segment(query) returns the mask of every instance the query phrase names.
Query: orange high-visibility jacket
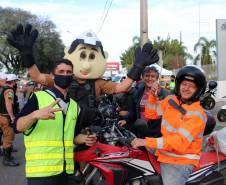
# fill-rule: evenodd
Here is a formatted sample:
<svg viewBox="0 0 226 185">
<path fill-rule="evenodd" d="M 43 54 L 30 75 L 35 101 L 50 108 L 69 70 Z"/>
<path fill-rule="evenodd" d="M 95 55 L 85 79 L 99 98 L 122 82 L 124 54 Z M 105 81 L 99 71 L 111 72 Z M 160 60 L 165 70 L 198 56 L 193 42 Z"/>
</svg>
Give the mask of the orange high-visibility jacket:
<svg viewBox="0 0 226 185">
<path fill-rule="evenodd" d="M 145 103 L 145 108 L 144 115 L 146 119 L 159 119 L 160 117 L 157 112 L 157 110 L 159 107 L 158 102 L 158 98 L 154 96 L 151 93 L 148 97 L 148 99 Z"/>
<path fill-rule="evenodd" d="M 207 118 L 206 114 L 201 106 L 199 101 L 195 102 L 190 105 L 182 104 L 182 107 L 187 111 L 185 115 L 169 104 L 168 100 L 171 98 L 179 105 L 179 102 L 176 96 L 172 95 L 174 96 L 169 96 L 160 102 L 161 109 L 163 113 L 162 118 L 161 129 L 162 137 L 158 138 L 146 138 L 146 147 L 155 148 L 157 149 L 156 155 L 158 156 L 158 161 L 171 164 L 190 164 L 198 166 L 199 162 L 202 145 L 204 131 Z"/>
</svg>

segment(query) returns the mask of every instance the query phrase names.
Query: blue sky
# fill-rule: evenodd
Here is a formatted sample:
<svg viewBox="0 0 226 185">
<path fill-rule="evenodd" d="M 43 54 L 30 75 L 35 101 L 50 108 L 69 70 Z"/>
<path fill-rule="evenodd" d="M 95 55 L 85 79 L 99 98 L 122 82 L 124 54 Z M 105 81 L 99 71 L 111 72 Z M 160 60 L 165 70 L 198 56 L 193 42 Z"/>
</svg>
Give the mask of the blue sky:
<svg viewBox="0 0 226 185">
<path fill-rule="evenodd" d="M 21 8 L 39 16 L 47 17 L 55 23 L 65 45 L 69 45 L 76 37 L 86 30 L 91 29 L 98 34 L 98 36 L 102 42 L 105 50 L 109 53 L 109 61 L 119 61 L 120 54 L 125 51 L 128 47 L 132 45 L 132 37 L 140 35 L 140 13 L 139 9 L 140 5 L 140 0 L 113 0 L 107 16 L 101 30 L 98 32 L 100 26 L 104 8 L 106 1 L 108 7 L 111 1 L 101 0 L 40 0 L 36 2 L 29 0 L 0 0 L 0 6 L 7 7 Z M 155 39 L 159 36 L 164 39 L 169 36 L 173 39 L 180 39 L 180 31 L 182 35 L 182 40 L 190 53 L 193 54 L 193 45 L 197 42 L 200 31 L 200 36 L 204 36 L 210 39 L 215 39 L 216 35 L 215 30 L 216 25 L 215 24 L 216 19 L 226 19 L 226 0 L 158 0 L 148 0 L 148 25 L 149 37 L 151 40 Z"/>
</svg>

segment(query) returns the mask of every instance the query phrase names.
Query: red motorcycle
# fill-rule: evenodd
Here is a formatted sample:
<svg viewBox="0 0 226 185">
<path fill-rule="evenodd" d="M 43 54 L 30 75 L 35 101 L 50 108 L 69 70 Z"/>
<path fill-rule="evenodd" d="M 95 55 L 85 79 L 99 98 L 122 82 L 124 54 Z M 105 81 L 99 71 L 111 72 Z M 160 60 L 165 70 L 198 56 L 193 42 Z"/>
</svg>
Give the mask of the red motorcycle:
<svg viewBox="0 0 226 185">
<path fill-rule="evenodd" d="M 160 165 L 155 156 L 145 148 L 137 149 L 132 148 L 130 145 L 131 140 L 135 137 L 133 133 L 121 127 L 117 123 L 117 119 L 107 118 L 106 117 L 104 127 L 93 129 L 98 135 L 100 142 L 94 146 L 82 151 L 74 152 L 74 158 L 76 162 L 85 164 L 85 166 L 76 174 L 81 180 L 80 184 L 91 185 L 162 185 Z M 190 176 L 186 184 L 187 185 L 224 185 L 224 178 L 222 173 L 226 168 L 226 156 L 215 151 L 209 151 L 207 152 L 202 152 L 200 163 L 199 167 L 194 169 L 194 171 Z M 108 111 L 109 116 L 116 112 Z M 208 134 L 210 133 L 204 132 Z"/>
</svg>

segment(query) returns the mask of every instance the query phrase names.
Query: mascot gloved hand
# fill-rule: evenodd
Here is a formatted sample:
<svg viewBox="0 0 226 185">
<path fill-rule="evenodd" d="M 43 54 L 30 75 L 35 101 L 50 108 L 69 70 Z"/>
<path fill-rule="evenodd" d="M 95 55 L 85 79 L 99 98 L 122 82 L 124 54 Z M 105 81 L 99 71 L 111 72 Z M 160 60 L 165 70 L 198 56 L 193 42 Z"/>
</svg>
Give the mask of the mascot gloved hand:
<svg viewBox="0 0 226 185">
<path fill-rule="evenodd" d="M 146 43 L 143 47 L 142 50 L 139 46 L 135 51 L 135 61 L 133 66 L 128 73 L 127 76 L 135 81 L 139 80 L 142 72 L 145 67 L 154 63 L 158 62 L 159 58 L 157 50 L 152 47 L 154 46 L 150 43 Z"/>
<path fill-rule="evenodd" d="M 29 68 L 35 64 L 35 61 L 33 53 L 33 46 L 38 36 L 38 32 L 36 29 L 32 30 L 32 26 L 29 24 L 26 25 L 24 29 L 22 24 L 18 24 L 15 30 L 14 28 L 7 36 L 7 40 L 11 46 L 12 46 L 18 49 L 20 52 L 22 59 L 22 67 L 24 67 Z"/>
</svg>

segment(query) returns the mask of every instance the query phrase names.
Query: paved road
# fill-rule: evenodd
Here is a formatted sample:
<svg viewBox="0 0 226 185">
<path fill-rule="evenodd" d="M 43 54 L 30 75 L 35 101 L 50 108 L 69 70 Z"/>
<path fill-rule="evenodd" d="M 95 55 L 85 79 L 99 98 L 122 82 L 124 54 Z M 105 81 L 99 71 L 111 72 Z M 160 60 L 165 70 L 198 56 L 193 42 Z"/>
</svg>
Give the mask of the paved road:
<svg viewBox="0 0 226 185">
<path fill-rule="evenodd" d="M 24 157 L 24 152 L 23 135 L 21 134 L 17 134 L 15 138 L 15 148 L 19 149 L 18 150 L 18 152 L 12 153 L 16 160 L 20 162 L 20 166 L 16 167 L 6 167 L 2 165 L 2 157 L 0 157 L 0 185 L 26 185 L 25 173 L 23 172 L 25 171 L 24 166 L 25 162 Z"/>
<path fill-rule="evenodd" d="M 15 156 L 15 159 L 19 161 L 20 161 L 21 165 L 18 167 L 4 167 L 0 161 L 0 185 L 26 185 L 26 181 L 24 171 L 24 166 L 25 162 L 24 157 L 24 152 L 23 135 L 21 134 L 17 134 L 15 140 L 15 146 L 19 151 L 15 153 L 13 153 L 13 156 Z M 211 112 L 216 116 L 216 114 L 220 108 L 225 102 L 223 100 L 219 100 L 221 101 L 218 101 L 215 107 Z M 217 128 L 226 126 L 226 123 L 223 123 L 217 122 L 218 126 L 219 127 Z M 2 160 L 2 156 L 0 159 L 1 160 Z"/>
</svg>

